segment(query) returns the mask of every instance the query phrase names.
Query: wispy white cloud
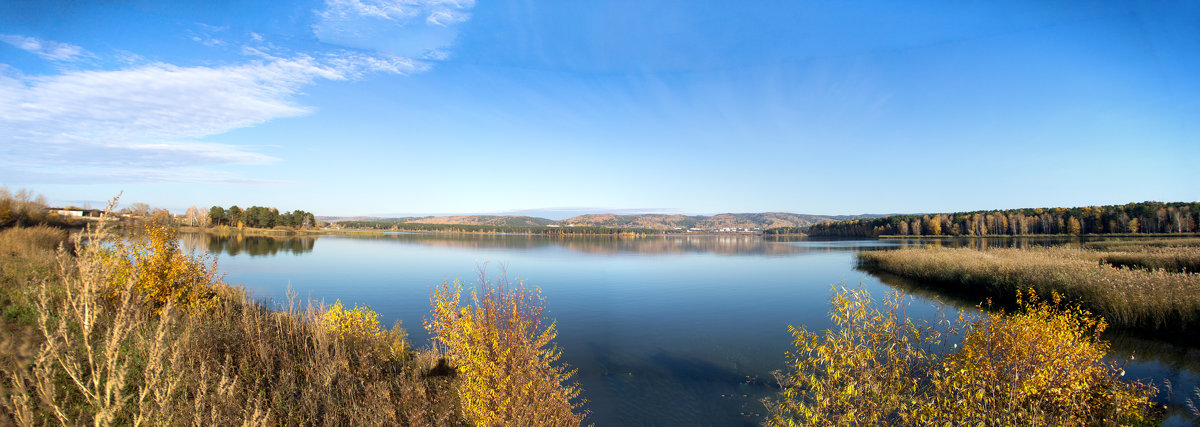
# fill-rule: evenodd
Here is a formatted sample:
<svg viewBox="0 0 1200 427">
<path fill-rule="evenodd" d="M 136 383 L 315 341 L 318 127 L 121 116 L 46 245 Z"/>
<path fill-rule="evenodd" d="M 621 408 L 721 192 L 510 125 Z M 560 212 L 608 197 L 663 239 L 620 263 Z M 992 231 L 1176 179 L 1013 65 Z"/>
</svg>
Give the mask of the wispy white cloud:
<svg viewBox="0 0 1200 427">
<path fill-rule="evenodd" d="M 0 69 L 0 128 L 8 129 L 0 137 L 7 150 L 0 164 L 7 168 L 53 173 L 67 167 L 109 168 L 140 172 L 133 174 L 148 179 L 162 179 L 173 168 L 189 168 L 227 164 L 267 164 L 278 159 L 237 146 L 200 141 L 196 139 L 281 118 L 305 115 L 312 111 L 294 100 L 302 88 L 319 80 L 343 80 L 357 78 L 368 72 L 408 73 L 420 70 L 420 66 L 411 60 L 349 52 L 331 52 L 318 57 L 299 55 L 287 58 L 275 57 L 222 67 L 182 67 L 158 62 L 114 71 L 71 71 L 51 76 L 24 76 L 9 68 Z M 126 175 L 112 173 L 100 174 L 112 178 Z M 202 174 L 188 173 L 180 176 L 193 178 Z"/>
<path fill-rule="evenodd" d="M 215 34 L 223 34 L 228 32 L 228 27 L 220 26 L 215 26 L 199 23 L 195 31 L 189 31 L 191 40 L 209 47 L 222 47 L 230 44 L 222 38 L 218 38 Z"/>
<path fill-rule="evenodd" d="M 32 53 L 44 59 L 55 61 L 72 61 L 94 57 L 91 53 L 79 46 L 59 42 L 44 40 L 40 40 L 36 38 L 17 35 L 0 34 L 0 40 L 21 49 Z"/>
<path fill-rule="evenodd" d="M 31 76 L 0 63 L 0 180 L 54 182 L 85 180 L 228 183 L 258 182 L 220 168 L 229 165 L 262 165 L 280 161 L 262 148 L 207 142 L 204 138 L 282 118 L 304 116 L 313 110 L 298 101 L 303 89 L 320 81 L 360 79 L 371 73 L 407 75 L 428 70 L 428 60 L 444 60 L 456 33 L 451 27 L 468 19 L 473 0 L 327 0 L 312 31 L 322 40 L 341 47 L 300 53 L 276 46 L 262 34 L 250 32 L 240 47 L 244 62 L 215 66 L 179 66 L 149 59 L 128 51 L 114 51 L 107 60 L 121 64 L 119 69 L 90 70 L 68 69 L 54 75 Z M 98 58 L 78 46 L 17 35 L 0 35 L 0 40 L 49 60 L 62 62 Z M 240 43 L 227 28 L 200 24 L 184 34 L 198 43 L 235 52 Z M 377 45 L 365 41 L 373 39 L 385 42 Z"/>
<path fill-rule="evenodd" d="M 383 52 L 410 57 L 434 59 L 445 57 L 444 49 L 450 46 L 458 36 L 455 25 L 470 19 L 469 10 L 475 5 L 473 0 L 454 1 L 450 0 L 326 0 L 324 9 L 315 12 L 319 21 L 313 27 L 314 34 L 323 42 L 355 48 Z"/>
</svg>

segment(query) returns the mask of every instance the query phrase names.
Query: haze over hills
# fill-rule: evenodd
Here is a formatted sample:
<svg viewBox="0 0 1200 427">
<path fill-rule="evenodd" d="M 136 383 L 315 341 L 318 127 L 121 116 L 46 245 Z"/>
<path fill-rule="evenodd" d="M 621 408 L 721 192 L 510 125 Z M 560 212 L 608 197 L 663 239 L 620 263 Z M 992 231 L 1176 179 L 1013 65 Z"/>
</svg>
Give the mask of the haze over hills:
<svg viewBox="0 0 1200 427">
<path fill-rule="evenodd" d="M 724 228 L 761 229 L 780 227 L 804 227 L 819 223 L 866 218 L 875 218 L 885 216 L 875 214 L 853 215 L 821 215 L 768 212 L 764 213 L 726 213 L 709 216 L 673 214 L 585 214 L 557 221 L 531 216 L 485 215 L 428 216 L 414 217 L 317 217 L 317 219 L 333 223 L 345 221 L 372 221 L 406 223 L 470 225 L 528 226 L 590 226 L 614 228 L 641 228 L 665 230 L 695 228 L 705 230 L 716 230 Z"/>
</svg>

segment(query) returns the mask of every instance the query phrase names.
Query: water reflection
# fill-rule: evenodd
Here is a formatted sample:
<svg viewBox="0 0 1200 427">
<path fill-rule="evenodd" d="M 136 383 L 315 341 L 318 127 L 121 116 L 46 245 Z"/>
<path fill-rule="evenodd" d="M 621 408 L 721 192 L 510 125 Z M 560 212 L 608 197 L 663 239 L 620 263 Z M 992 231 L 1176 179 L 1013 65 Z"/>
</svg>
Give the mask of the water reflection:
<svg viewBox="0 0 1200 427">
<path fill-rule="evenodd" d="M 241 234 L 228 236 L 200 233 L 184 233 L 179 236 L 185 249 L 191 252 L 205 251 L 211 254 L 226 254 L 232 256 L 236 256 L 244 253 L 251 256 L 270 256 L 282 253 L 296 255 L 307 253 L 313 251 L 317 236 L 246 236 Z"/>
<path fill-rule="evenodd" d="M 954 309 L 976 310 L 977 300 L 892 276 L 855 269 L 855 251 L 890 250 L 913 245 L 984 248 L 1078 245 L 1084 241 L 1069 238 L 826 240 L 738 235 L 656 237 L 635 239 L 509 235 L 379 233 L 361 236 L 337 235 L 291 238 L 250 236 L 236 237 L 182 235 L 187 248 L 229 255 L 220 261 L 229 282 L 247 286 L 256 296 L 281 299 L 289 287 L 305 298 L 369 305 L 383 316 L 382 323 L 402 320 L 417 347 L 429 342 L 421 323 L 429 311 L 428 294 L 431 286 L 457 277 L 470 279 L 481 261 L 507 265 L 514 276 L 525 278 L 545 291 L 550 316 L 556 319 L 564 361 L 576 369 L 593 414 L 588 421 L 601 425 L 664 424 L 753 425 L 762 420 L 760 399 L 775 392 L 770 372 L 784 367 L 786 351 L 792 350 L 788 324 L 820 330 L 833 326 L 827 316 L 830 284 L 860 284 L 877 296 L 896 288 L 915 296 L 909 315 L 934 320 L 941 314 L 952 315 Z M 1198 350 L 1107 333 L 1117 360 L 1138 357 L 1125 367 L 1131 378 L 1173 381 L 1177 393 L 1168 398 L 1176 411 L 1200 374 Z"/>
<path fill-rule="evenodd" d="M 628 254 L 651 255 L 673 255 L 706 253 L 731 256 L 792 255 L 811 250 L 811 248 L 773 244 L 755 236 L 736 235 L 724 236 L 675 236 L 640 238 L 580 237 L 565 237 L 513 235 L 420 234 L 416 233 L 381 233 L 377 236 L 364 237 L 354 236 L 355 239 L 371 239 L 401 243 L 465 249 L 504 249 L 531 250 L 555 247 L 586 254 L 605 255 Z"/>
<path fill-rule="evenodd" d="M 369 236 L 335 236 L 340 239 L 360 239 L 463 249 L 493 249 L 532 250 L 548 248 L 561 248 L 585 254 L 606 255 L 626 254 L 655 255 L 713 254 L 727 256 L 792 256 L 816 252 L 851 251 L 880 247 L 892 247 L 911 243 L 905 242 L 887 242 L 875 240 L 849 241 L 809 240 L 790 237 L 777 238 L 748 235 L 689 235 L 636 238 L 590 237 L 567 236 L 561 237 L 533 235 L 465 234 L 439 234 L 387 232 Z"/>
<path fill-rule="evenodd" d="M 1072 237 L 994 237 L 990 238 L 899 238 L 882 240 L 885 242 L 891 242 L 901 246 L 924 246 L 954 248 L 967 248 L 980 250 L 1006 248 L 1028 249 L 1034 247 L 1064 246 L 1073 247 L 1080 247 L 1083 242 L 1094 240 L 1086 238 Z"/>
</svg>

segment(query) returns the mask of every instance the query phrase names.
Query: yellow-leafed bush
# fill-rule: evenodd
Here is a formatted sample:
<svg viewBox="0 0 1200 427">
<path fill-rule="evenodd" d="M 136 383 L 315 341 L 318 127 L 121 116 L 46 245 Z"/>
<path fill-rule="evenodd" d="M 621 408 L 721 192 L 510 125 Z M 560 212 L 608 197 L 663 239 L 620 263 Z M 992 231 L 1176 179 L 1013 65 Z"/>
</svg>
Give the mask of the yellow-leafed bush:
<svg viewBox="0 0 1200 427">
<path fill-rule="evenodd" d="M 919 414 L 925 418 L 988 420 L 1002 413 L 1021 424 L 1051 424 L 1068 425 L 1144 423 L 1149 421 L 1146 411 L 1150 406 L 1151 390 L 1138 384 L 1120 381 L 1123 370 L 1105 361 L 1108 344 L 1097 337 L 1107 325 L 1082 308 L 1062 306 L 1060 295 L 1052 294 L 1053 303 L 1042 302 L 1031 289 L 1026 295 L 1018 294 L 1019 312 L 1009 316 L 998 313 L 985 314 L 968 326 L 960 350 L 949 355 L 943 363 L 943 375 L 935 379 L 939 398 Z"/>
<path fill-rule="evenodd" d="M 553 344 L 556 331 L 553 323 L 542 326 L 543 300 L 538 290 L 527 290 L 519 283 L 511 289 L 502 281 L 498 287 L 481 279 L 480 287 L 470 293 L 473 305 L 460 305 L 461 283 L 443 283 L 432 296 L 432 316 L 425 325 L 457 370 L 459 395 L 464 418 L 476 425 L 497 426 L 558 426 L 579 425 L 585 415 L 580 409 L 583 403 L 575 402 L 581 392 L 578 386 L 567 382 L 576 372 L 556 363 L 561 353 Z"/>
<path fill-rule="evenodd" d="M 904 318 L 900 296 L 890 296 L 879 309 L 865 290 L 840 290 L 832 299 L 834 309 L 831 316 L 838 328 L 819 334 L 801 328 L 793 329 L 796 351 L 789 354 L 789 372 L 778 375 L 783 390 L 777 398 L 766 400 L 772 425 L 836 425 L 871 424 L 932 425 L 1046 425 L 1137 424 L 1152 423 L 1159 412 L 1150 399 L 1156 390 L 1141 383 L 1121 381 L 1122 369 L 1103 359 L 1109 347 L 1097 337 L 1104 330 L 1105 322 L 1076 307 L 1062 307 L 1056 294 L 1053 304 L 1040 301 L 1032 292 L 1017 302 L 1020 308 L 1015 314 L 985 313 L 972 320 L 960 315 L 957 323 L 940 321 L 934 326 Z M 948 347 L 943 343 L 961 333 L 961 343 Z"/>
<path fill-rule="evenodd" d="M 209 310 L 217 303 L 218 295 L 212 286 L 218 282 L 215 260 L 209 261 L 203 257 L 190 255 L 181 249 L 175 230 L 170 227 L 151 223 L 144 226 L 134 237 L 117 241 L 107 253 L 109 262 L 114 264 L 110 282 L 111 294 L 117 294 L 132 282 L 133 290 L 144 298 L 147 303 L 156 310 L 169 303 L 185 309 L 205 311 Z"/>
<path fill-rule="evenodd" d="M 388 351 L 394 356 L 404 356 L 407 352 L 408 348 L 406 332 L 400 327 L 400 321 L 396 323 L 390 331 L 382 329 L 378 320 L 379 315 L 370 308 L 365 306 L 347 310 L 339 299 L 336 303 L 321 315 L 321 323 L 330 331 L 337 335 L 340 339 L 373 345 L 379 349 Z"/>
<path fill-rule="evenodd" d="M 355 339 L 372 340 L 383 339 L 386 333 L 379 327 L 378 314 L 368 307 L 356 307 L 351 310 L 346 310 L 339 299 L 335 304 L 322 315 L 322 323 L 331 331 L 335 333 L 342 339 Z"/>
<path fill-rule="evenodd" d="M 843 289 L 832 297 L 833 312 L 829 315 L 838 328 L 822 334 L 813 333 L 804 328 L 790 328 L 794 337 L 795 350 L 787 355 L 792 368 L 787 375 L 778 375 L 783 389 L 779 399 L 767 403 L 772 416 L 769 420 L 773 425 L 844 425 L 864 422 L 881 423 L 891 421 L 897 411 L 914 407 L 913 398 L 922 394 L 924 386 L 921 379 L 934 363 L 935 354 L 930 347 L 940 343 L 940 332 L 934 328 L 905 319 L 901 314 L 902 298 L 894 294 L 883 303 L 884 309 L 880 309 L 865 291 Z"/>
</svg>

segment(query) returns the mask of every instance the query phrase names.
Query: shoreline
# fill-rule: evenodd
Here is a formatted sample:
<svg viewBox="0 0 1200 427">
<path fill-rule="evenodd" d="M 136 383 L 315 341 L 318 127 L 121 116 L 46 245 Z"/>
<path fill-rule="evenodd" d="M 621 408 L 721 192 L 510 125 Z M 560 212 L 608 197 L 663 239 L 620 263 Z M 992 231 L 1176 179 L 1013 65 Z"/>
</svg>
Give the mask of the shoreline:
<svg viewBox="0 0 1200 427">
<path fill-rule="evenodd" d="M 1132 238 L 1195 237 L 1200 237 L 1200 233 L 1103 233 L 1099 234 L 1093 233 L 1087 234 L 1030 234 L 1008 235 L 880 235 L 874 238 L 879 239 L 952 239 L 965 238 L 969 239 L 1012 238 Z"/>
</svg>

